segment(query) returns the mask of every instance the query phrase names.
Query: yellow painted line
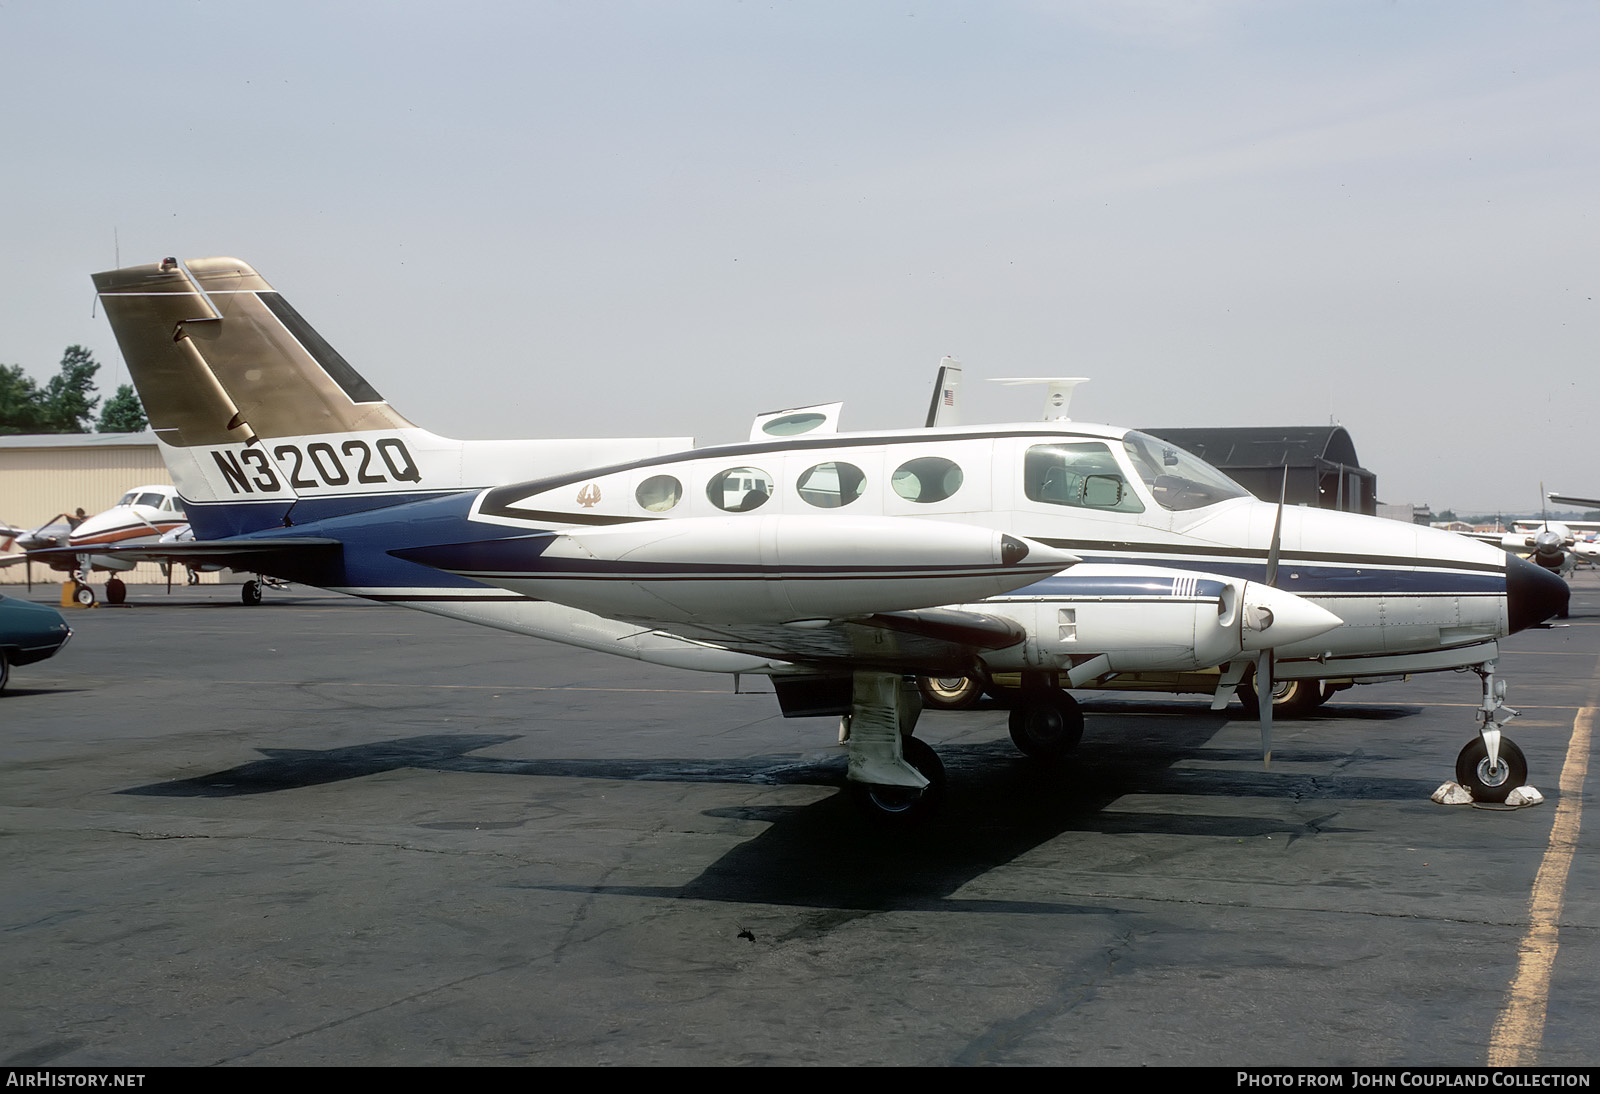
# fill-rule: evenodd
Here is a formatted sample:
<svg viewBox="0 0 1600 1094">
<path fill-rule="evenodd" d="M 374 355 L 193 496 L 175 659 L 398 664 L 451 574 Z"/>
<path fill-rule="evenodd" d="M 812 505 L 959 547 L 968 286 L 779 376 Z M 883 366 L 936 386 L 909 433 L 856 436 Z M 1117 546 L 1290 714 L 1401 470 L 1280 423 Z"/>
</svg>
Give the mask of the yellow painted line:
<svg viewBox="0 0 1600 1094">
<path fill-rule="evenodd" d="M 1529 928 L 1520 946 L 1517 972 L 1510 986 L 1508 1000 L 1493 1028 L 1487 1062 L 1490 1067 L 1533 1066 L 1542 1046 L 1552 971 L 1559 945 L 1559 926 L 1566 882 L 1577 847 L 1581 813 L 1581 798 L 1596 707 L 1592 703 L 1580 710 L 1574 721 L 1573 731 L 1560 779 L 1561 795 L 1547 847 L 1533 886 L 1529 910 Z"/>
<path fill-rule="evenodd" d="M 1481 703 L 1414 701 L 1397 700 L 1386 702 L 1368 700 L 1358 701 L 1352 700 L 1346 701 L 1335 698 L 1329 702 L 1339 707 L 1359 707 L 1388 708 L 1414 706 L 1472 709 L 1481 709 Z M 1571 704 L 1547 705 L 1517 704 L 1514 709 L 1524 712 L 1531 711 L 1576 711 L 1584 708 Z"/>
</svg>

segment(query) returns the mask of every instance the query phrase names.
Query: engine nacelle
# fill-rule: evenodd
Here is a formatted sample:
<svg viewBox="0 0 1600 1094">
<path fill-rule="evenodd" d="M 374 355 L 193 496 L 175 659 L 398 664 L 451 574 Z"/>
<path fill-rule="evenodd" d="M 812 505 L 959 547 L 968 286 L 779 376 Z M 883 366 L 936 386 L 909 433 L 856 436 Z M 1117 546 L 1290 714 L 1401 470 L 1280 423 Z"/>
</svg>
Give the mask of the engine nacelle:
<svg viewBox="0 0 1600 1094">
<path fill-rule="evenodd" d="M 1032 635 L 1025 646 L 988 655 L 984 662 L 993 672 L 1042 667 L 1064 669 L 1098 657 L 1098 672 L 1202 669 L 1214 667 L 1241 655 L 1309 640 L 1340 625 L 1340 617 L 1292 593 L 1243 579 L 1153 567 L 1088 564 L 1084 563 L 1005 600 L 982 605 L 983 610 L 1017 620 Z M 1038 598 L 1019 599 L 1037 590 Z"/>
</svg>

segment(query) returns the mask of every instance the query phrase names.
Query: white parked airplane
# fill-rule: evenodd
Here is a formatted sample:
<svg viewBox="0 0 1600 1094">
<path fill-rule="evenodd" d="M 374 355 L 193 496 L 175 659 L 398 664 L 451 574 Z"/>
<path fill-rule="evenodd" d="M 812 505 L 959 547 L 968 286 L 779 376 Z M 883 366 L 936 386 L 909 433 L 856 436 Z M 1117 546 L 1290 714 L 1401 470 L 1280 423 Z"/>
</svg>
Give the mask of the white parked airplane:
<svg viewBox="0 0 1600 1094">
<path fill-rule="evenodd" d="M 321 587 L 661 664 L 771 677 L 785 715 L 848 714 L 849 778 L 867 811 L 886 819 L 918 817 L 937 803 L 944 779 L 937 755 L 915 738 L 915 675 L 1021 671 L 1026 686 L 1012 717 L 1012 737 L 1027 754 L 1053 759 L 1077 743 L 1083 718 L 1065 690 L 1109 671 L 1227 666 L 1218 695 L 1223 702 L 1251 663 L 1266 677 L 1387 674 L 1472 666 L 1482 679 L 1481 731 L 1458 757 L 1457 774 L 1481 798 L 1500 798 L 1526 779 L 1526 761 L 1499 729 L 1512 716 L 1493 671 L 1501 637 L 1546 619 L 1566 600 L 1566 584 L 1538 567 L 1455 535 L 1359 515 L 1265 504 L 1195 457 L 1135 430 L 1062 422 L 872 433 L 814 432 L 699 450 L 679 440 L 452 442 L 406 421 L 247 264 L 220 257 L 112 270 L 93 278 L 198 537 L 185 554 Z M 1270 750 L 1270 704 L 1262 704 L 1264 750 Z M 161 557 L 160 548 L 130 547 L 128 557 Z"/>
<path fill-rule="evenodd" d="M 182 500 L 172 485 L 156 484 L 131 488 L 115 505 L 95 515 L 74 522 L 63 515 L 14 539 L 26 554 L 7 557 L 6 564 L 39 560 L 58 570 L 71 572 L 75 583 L 74 596 L 81 605 L 94 604 L 95 596 L 87 578 L 94 571 L 126 572 L 137 562 L 102 550 L 158 542 L 165 536 L 188 527 Z M 119 604 L 125 597 L 125 584 L 113 575 L 106 583 L 108 601 Z"/>
</svg>

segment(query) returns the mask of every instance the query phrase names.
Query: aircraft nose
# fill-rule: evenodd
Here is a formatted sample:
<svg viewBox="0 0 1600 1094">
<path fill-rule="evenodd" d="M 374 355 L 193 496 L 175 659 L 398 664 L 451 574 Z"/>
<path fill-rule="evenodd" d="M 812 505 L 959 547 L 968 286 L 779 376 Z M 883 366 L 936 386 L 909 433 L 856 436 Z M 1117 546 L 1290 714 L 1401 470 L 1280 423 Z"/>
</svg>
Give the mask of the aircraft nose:
<svg viewBox="0 0 1600 1094">
<path fill-rule="evenodd" d="M 1510 634 L 1543 622 L 1553 616 L 1566 614 L 1570 593 L 1567 583 L 1549 570 L 1514 555 L 1508 555 L 1506 574 L 1507 596 Z"/>
</svg>

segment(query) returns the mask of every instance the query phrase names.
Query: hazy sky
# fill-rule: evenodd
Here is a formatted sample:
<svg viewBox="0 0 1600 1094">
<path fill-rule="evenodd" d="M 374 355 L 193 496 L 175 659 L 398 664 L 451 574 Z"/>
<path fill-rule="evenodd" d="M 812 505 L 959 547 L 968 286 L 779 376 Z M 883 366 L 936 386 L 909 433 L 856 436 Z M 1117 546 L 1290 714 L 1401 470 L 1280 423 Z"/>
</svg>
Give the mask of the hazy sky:
<svg viewBox="0 0 1600 1094">
<path fill-rule="evenodd" d="M 0 0 L 1 359 L 47 377 L 67 343 L 86 343 L 105 364 L 103 391 L 126 377 L 108 325 L 91 314 L 90 272 L 164 256 L 234 255 L 256 266 L 400 411 L 441 434 L 476 437 L 693 434 L 703 442 L 742 439 L 757 411 L 844 398 L 846 429 L 920 425 L 938 358 L 963 359 L 968 422 L 1036 418 L 1038 396 L 981 382 L 982 376 L 1086 375 L 1073 416 L 1141 427 L 1343 423 L 1385 499 L 1477 510 L 1536 508 L 1539 487 L 1599 492 L 1600 303 L 1600 4 L 1346 0 L 949 3 L 897 2 L 146 3 Z"/>
</svg>

